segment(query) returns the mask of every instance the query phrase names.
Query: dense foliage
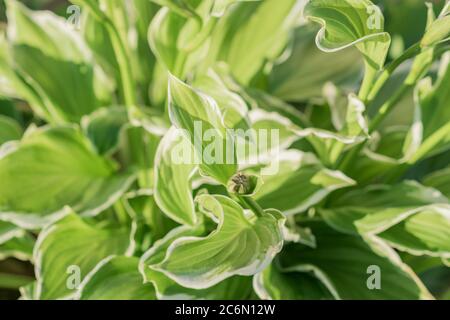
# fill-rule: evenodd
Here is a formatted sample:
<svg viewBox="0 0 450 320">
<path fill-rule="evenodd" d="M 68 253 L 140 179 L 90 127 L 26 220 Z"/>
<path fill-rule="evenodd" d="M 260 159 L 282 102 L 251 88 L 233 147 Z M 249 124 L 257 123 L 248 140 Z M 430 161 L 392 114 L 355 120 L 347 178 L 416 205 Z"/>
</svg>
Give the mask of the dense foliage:
<svg viewBox="0 0 450 320">
<path fill-rule="evenodd" d="M 5 23 L 0 25 L 0 268 L 0 297 L 14 297 L 19 290 L 21 299 L 450 299 L 450 1 L 423 2 L 419 0 L 378 1 L 360 0 L 73 0 L 52 11 L 42 10 L 32 1 L 3 0 L 0 5 Z M 249 153 L 249 159 L 238 152 L 238 144 Z"/>
</svg>

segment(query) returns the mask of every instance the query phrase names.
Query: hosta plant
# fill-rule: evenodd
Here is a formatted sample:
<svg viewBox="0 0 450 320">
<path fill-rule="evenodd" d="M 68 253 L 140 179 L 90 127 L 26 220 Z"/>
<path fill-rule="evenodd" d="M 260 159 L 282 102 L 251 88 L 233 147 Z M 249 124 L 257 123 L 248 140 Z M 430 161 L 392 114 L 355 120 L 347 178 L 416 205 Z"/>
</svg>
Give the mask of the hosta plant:
<svg viewBox="0 0 450 320">
<path fill-rule="evenodd" d="M 412 0 L 393 7 L 389 1 L 349 0 L 131 0 L 74 0 L 57 13 L 33 10 L 16 0 L 4 0 L 5 23 L 0 26 L 0 255 L 0 296 L 34 299 L 445 299 L 450 297 L 450 23 L 450 2 L 435 1 L 434 5 Z M 419 16 L 422 26 L 405 30 Z"/>
</svg>

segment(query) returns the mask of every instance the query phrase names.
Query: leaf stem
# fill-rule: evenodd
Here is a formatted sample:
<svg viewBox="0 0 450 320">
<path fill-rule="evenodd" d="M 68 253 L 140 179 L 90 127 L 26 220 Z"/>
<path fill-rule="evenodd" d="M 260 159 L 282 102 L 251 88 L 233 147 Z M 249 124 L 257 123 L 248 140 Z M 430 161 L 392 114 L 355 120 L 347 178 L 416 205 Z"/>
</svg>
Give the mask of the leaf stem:
<svg viewBox="0 0 450 320">
<path fill-rule="evenodd" d="M 420 80 L 420 79 L 432 63 L 423 64 L 418 72 L 415 72 L 415 76 L 411 79 L 407 78 L 400 88 L 381 106 L 377 114 L 370 123 L 369 130 L 369 134 L 373 133 L 383 121 L 386 117 L 394 108 L 407 91 L 413 88 L 416 82 Z M 408 49 L 405 53 L 385 70 L 376 83 L 373 88 L 374 92 L 369 95 L 369 101 L 371 96 L 374 96 L 372 98 L 377 94 L 389 77 L 401 63 L 421 52 L 420 44 L 416 44 Z M 339 169 L 344 172 L 350 166 L 366 145 L 366 141 L 364 141 L 344 156 L 338 166 Z"/>
<path fill-rule="evenodd" d="M 421 50 L 419 42 L 409 48 L 398 58 L 386 67 L 377 80 L 370 91 L 367 98 L 369 102 L 373 100 L 390 77 L 401 64 L 419 54 Z"/>
<path fill-rule="evenodd" d="M 411 86 L 412 85 L 407 84 L 403 84 L 399 89 L 391 98 L 382 105 L 378 113 L 375 118 L 371 122 L 369 128 L 369 134 L 373 133 L 378 126 L 393 109 L 399 101 Z M 366 142 L 364 141 L 351 150 L 349 153 L 345 155 L 342 161 L 338 166 L 339 170 L 344 171 L 350 166 L 366 145 Z"/>
<path fill-rule="evenodd" d="M 360 100 L 365 102 L 366 101 L 372 87 L 377 74 L 377 70 L 372 67 L 368 64 L 366 62 L 365 68 L 365 72 L 364 76 L 358 96 Z"/>
<path fill-rule="evenodd" d="M 113 47 L 118 63 L 121 76 L 122 88 L 124 96 L 125 103 L 128 108 L 136 106 L 135 87 L 134 80 L 132 75 L 132 71 L 129 59 L 127 53 L 125 44 L 117 29 L 112 22 L 113 21 L 108 20 L 107 27 L 109 31 L 111 38 Z"/>
<path fill-rule="evenodd" d="M 261 207 L 252 197 L 248 196 L 244 196 L 236 195 L 241 202 L 249 209 L 252 210 L 255 215 L 259 218 L 263 217 L 264 213 L 264 211 Z"/>
</svg>

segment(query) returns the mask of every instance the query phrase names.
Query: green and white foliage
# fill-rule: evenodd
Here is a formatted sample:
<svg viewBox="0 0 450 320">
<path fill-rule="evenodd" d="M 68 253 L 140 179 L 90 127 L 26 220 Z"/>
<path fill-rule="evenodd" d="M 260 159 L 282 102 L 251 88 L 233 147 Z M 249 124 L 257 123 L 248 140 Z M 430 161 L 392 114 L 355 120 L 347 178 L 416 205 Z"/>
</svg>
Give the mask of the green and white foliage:
<svg viewBox="0 0 450 320">
<path fill-rule="evenodd" d="M 75 17 L 62 6 L 54 12 L 27 8 L 32 1 L 5 0 L 6 11 L 0 22 L 0 297 L 12 294 L 26 300 L 78 299 L 83 300 L 245 299 L 299 300 L 322 299 L 449 299 L 450 255 L 450 105 L 449 2 L 423 5 L 420 1 L 318 0 L 73 0 Z"/>
</svg>

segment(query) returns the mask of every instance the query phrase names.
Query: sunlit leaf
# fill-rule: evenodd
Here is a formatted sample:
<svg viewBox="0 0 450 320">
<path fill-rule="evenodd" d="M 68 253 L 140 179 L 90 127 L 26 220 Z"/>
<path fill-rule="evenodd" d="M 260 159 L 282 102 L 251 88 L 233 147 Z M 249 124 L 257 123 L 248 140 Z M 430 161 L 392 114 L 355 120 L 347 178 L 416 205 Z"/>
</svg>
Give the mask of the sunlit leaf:
<svg viewBox="0 0 450 320">
<path fill-rule="evenodd" d="M 167 255 L 163 261 L 153 267 L 185 287 L 201 289 L 208 288 L 233 275 L 252 275 L 262 270 L 281 249 L 283 243 L 281 229 L 284 219 L 279 212 L 278 215 L 267 212 L 261 217 L 246 217 L 244 211 L 237 203 L 230 199 L 222 196 L 214 196 L 202 195 L 197 200 L 201 209 L 220 220 L 217 230 L 206 237 L 200 238 L 185 237 L 179 238 L 170 245 Z"/>
<path fill-rule="evenodd" d="M 328 223 L 339 231 L 354 234 L 364 234 L 375 235 L 396 248 L 417 255 L 426 255 L 446 257 L 450 256 L 450 208 L 449 201 L 441 193 L 434 189 L 424 187 L 414 182 L 405 182 L 395 186 L 387 186 L 371 187 L 351 192 L 332 203 L 331 209 L 321 210 L 322 215 Z"/>
<path fill-rule="evenodd" d="M 99 95 L 101 91 L 108 91 L 108 81 L 93 61 L 91 53 L 78 33 L 73 30 L 65 20 L 49 12 L 32 12 L 14 0 L 8 0 L 8 38 L 14 58 L 14 68 L 18 69 L 20 76 L 25 77 L 28 85 L 32 85 L 36 93 L 45 104 L 44 116 L 50 121 L 58 122 L 65 121 L 78 121 L 82 116 L 90 113 L 105 103 L 104 96 Z"/>
<path fill-rule="evenodd" d="M 362 53 L 367 64 L 373 69 L 379 70 L 383 67 L 389 48 L 391 39 L 389 34 L 384 31 L 384 18 L 380 9 L 368 0 L 345 0 L 341 1 L 331 0 L 310 0 L 305 8 L 305 16 L 311 20 L 321 24 L 322 28 L 317 35 L 316 42 L 319 48 L 326 52 L 335 52 L 354 45 Z"/>
<path fill-rule="evenodd" d="M 408 266 L 402 263 L 394 250 L 380 242 L 374 241 L 367 243 L 359 237 L 341 234 L 320 223 L 312 223 L 308 225 L 312 228 L 317 240 L 317 248 L 313 249 L 308 247 L 294 244 L 287 246 L 280 256 L 280 268 L 285 272 L 313 273 L 332 294 L 337 299 L 428 299 L 433 298 Z M 376 281 L 370 278 L 374 271 L 369 272 L 374 265 L 379 272 L 379 281 L 380 286 L 375 289 L 371 290 L 369 285 L 376 285 Z"/>
<path fill-rule="evenodd" d="M 37 295 L 39 299 L 48 299 L 67 298 L 74 295 L 78 286 L 83 278 L 87 276 L 100 261 L 111 255 L 119 255 L 130 254 L 134 244 L 130 241 L 130 229 L 125 226 L 117 227 L 102 227 L 94 225 L 92 221 L 87 221 L 82 219 L 74 213 L 70 212 L 60 220 L 44 229 L 40 235 L 34 252 L 35 270 L 37 281 Z"/>
<path fill-rule="evenodd" d="M 231 176 L 237 171 L 237 164 L 235 158 L 234 146 L 233 139 L 225 127 L 220 109 L 216 102 L 213 98 L 201 93 L 172 76 L 170 76 L 169 83 L 169 112 L 172 123 L 179 129 L 183 129 L 186 137 L 193 145 L 200 165 L 201 170 L 223 184 L 226 184 Z"/>
<path fill-rule="evenodd" d="M 197 237 L 203 234 L 202 228 L 188 228 L 184 226 L 173 229 L 162 239 L 154 244 L 155 245 L 141 257 L 140 270 L 146 282 L 151 282 L 155 287 L 158 299 L 177 299 L 181 300 L 192 299 L 207 299 L 216 300 L 245 299 L 249 297 L 251 290 L 251 277 L 246 277 L 236 276 L 226 279 L 211 287 L 204 289 L 192 289 L 181 286 L 173 280 L 162 273 L 155 270 L 150 266 L 159 263 L 163 261 L 167 250 L 174 241 L 181 237 Z"/>
<path fill-rule="evenodd" d="M 128 188 L 134 179 L 134 174 L 116 174 L 116 169 L 113 164 L 97 154 L 89 140 L 82 135 L 75 127 L 41 128 L 25 136 L 20 143 L 3 153 L 0 158 L 0 178 L 2 182 L 0 196 L 0 219 L 12 221 L 26 228 L 33 228 L 42 226 L 64 213 L 64 206 L 68 205 L 79 212 L 86 215 L 95 215 L 112 205 Z"/>
<path fill-rule="evenodd" d="M 101 261 L 85 278 L 77 294 L 77 298 L 81 300 L 155 300 L 155 290 L 152 284 L 144 284 L 142 276 L 139 272 L 138 267 L 139 258 L 133 257 L 117 256 L 115 257 L 111 256 Z"/>
<path fill-rule="evenodd" d="M 324 168 L 318 160 L 311 154 L 301 152 L 292 150 L 281 154 L 271 165 L 273 168 L 273 174 L 261 175 L 264 182 L 255 197 L 259 204 L 264 208 L 274 208 L 280 210 L 286 215 L 291 215 L 303 212 L 324 199 L 327 195 L 335 190 L 351 186 L 355 182 L 340 172 L 331 170 Z"/>
<path fill-rule="evenodd" d="M 188 152 L 192 157 L 194 151 L 191 144 L 183 135 L 180 131 L 172 127 L 167 133 L 161 141 L 156 155 L 155 164 L 155 200 L 159 207 L 171 218 L 181 224 L 193 225 L 197 223 L 197 218 L 195 210 L 191 184 L 190 180 L 196 167 L 195 163 L 191 160 L 191 157 L 183 158 L 183 151 Z"/>
</svg>

